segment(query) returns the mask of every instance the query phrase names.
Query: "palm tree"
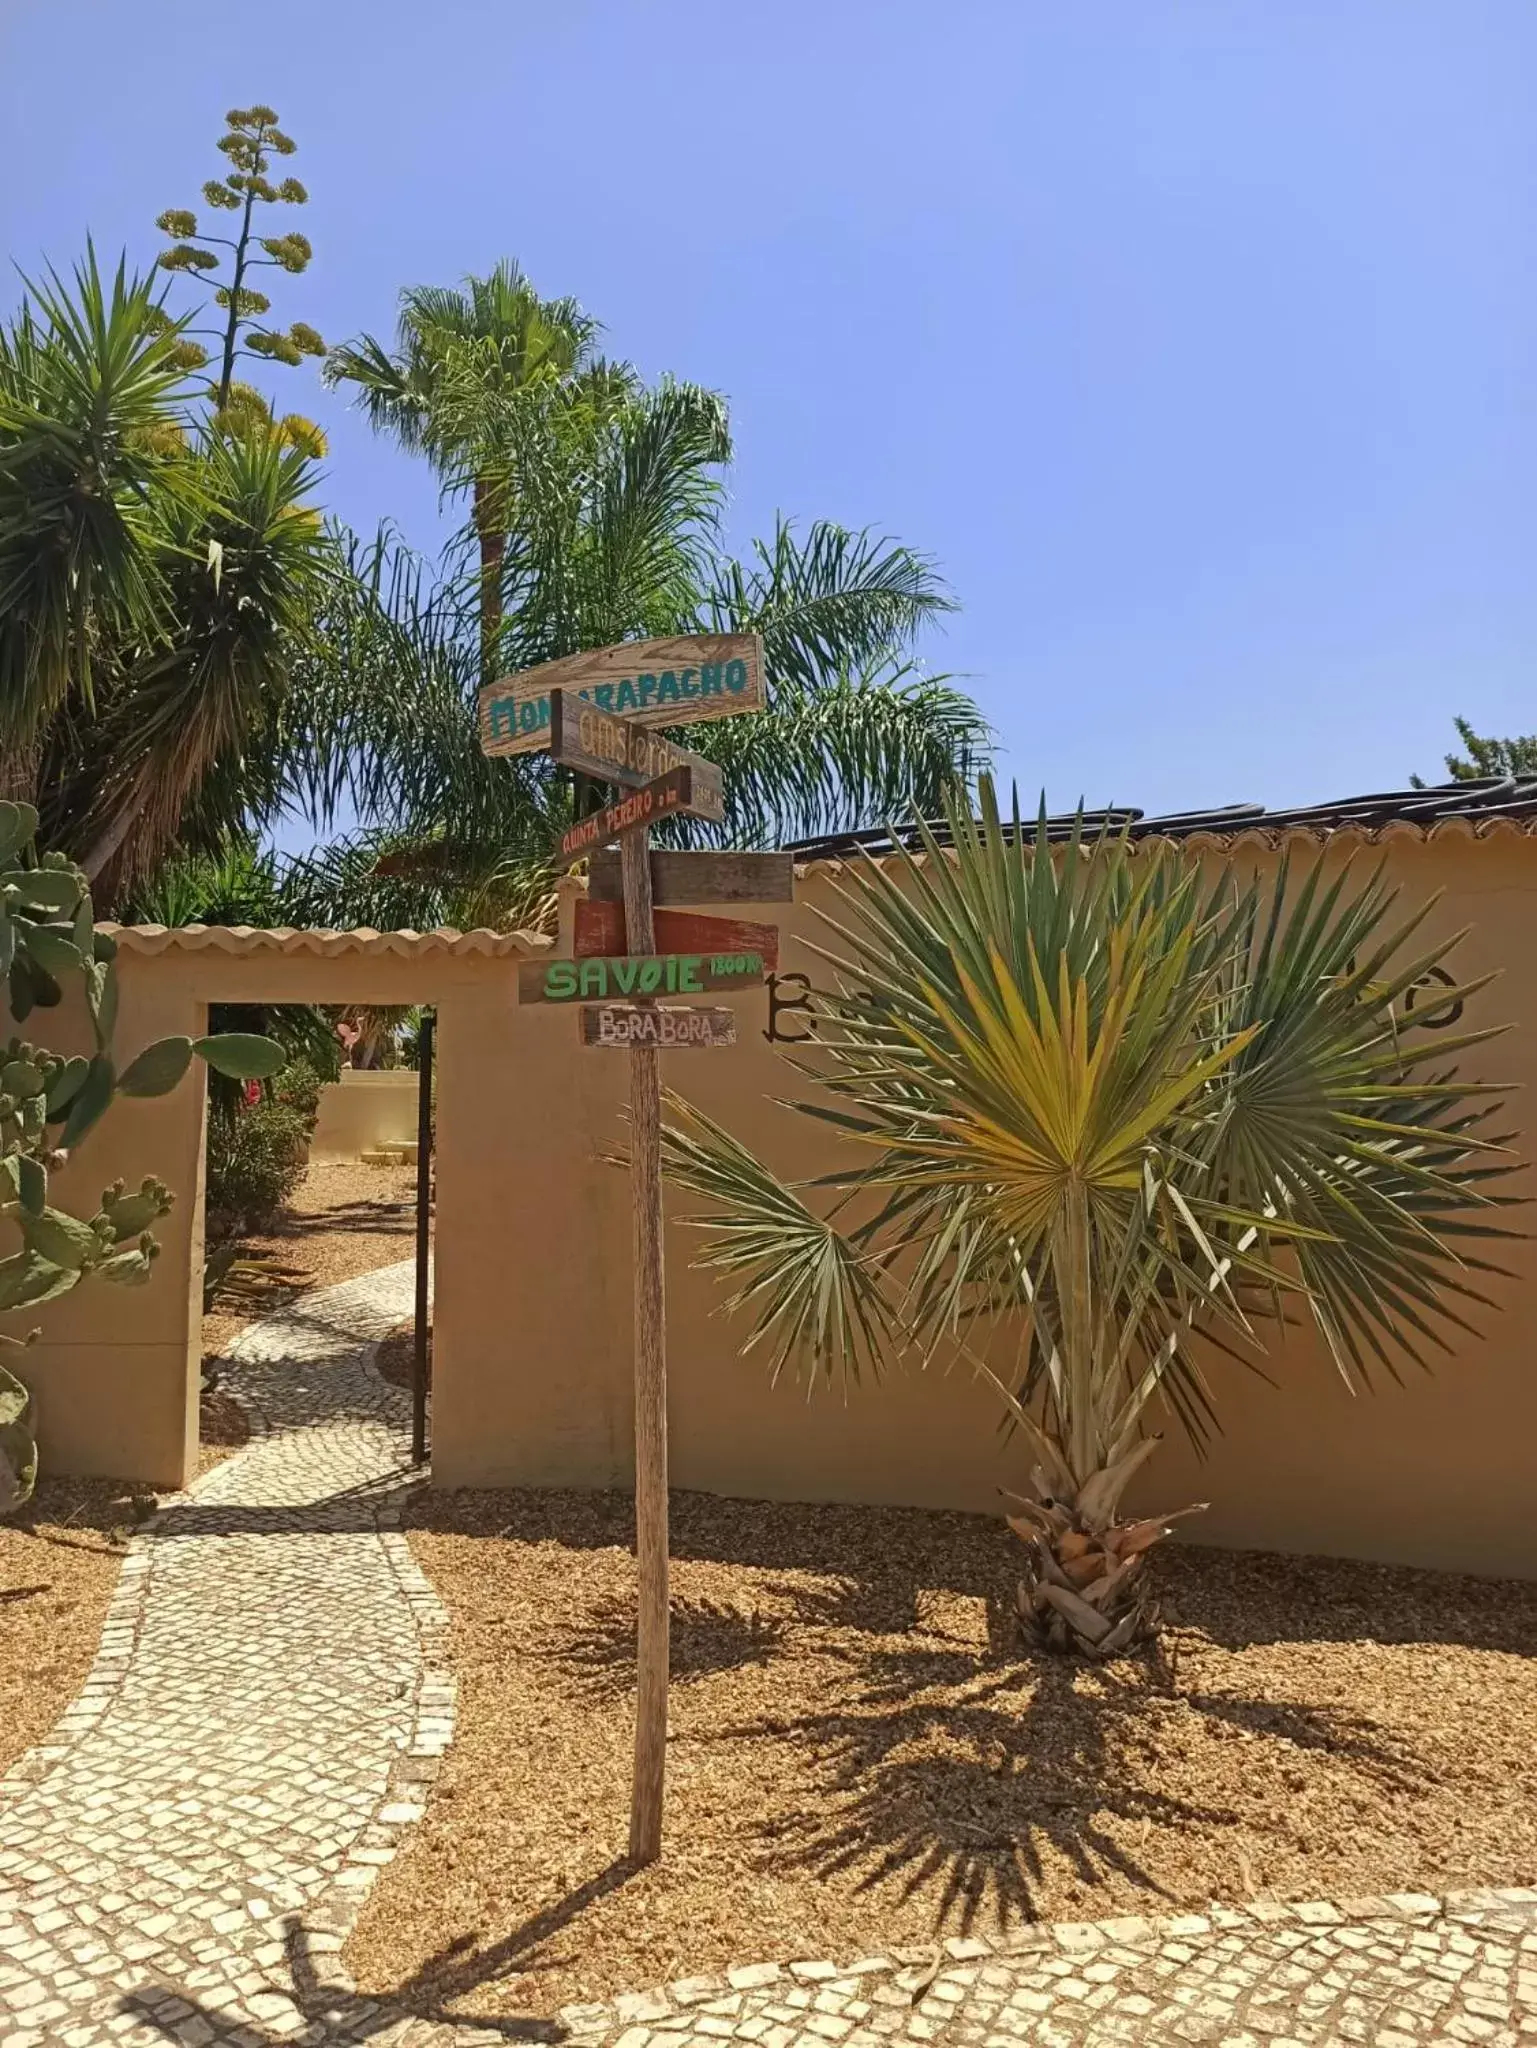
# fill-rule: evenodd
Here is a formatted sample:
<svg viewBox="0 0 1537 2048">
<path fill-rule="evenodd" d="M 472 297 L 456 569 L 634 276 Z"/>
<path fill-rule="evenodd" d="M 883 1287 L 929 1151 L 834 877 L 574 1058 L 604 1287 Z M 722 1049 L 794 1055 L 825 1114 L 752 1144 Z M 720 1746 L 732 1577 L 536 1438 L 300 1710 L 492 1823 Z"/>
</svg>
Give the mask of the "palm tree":
<svg viewBox="0 0 1537 2048">
<path fill-rule="evenodd" d="M 1452 945 L 1411 943 L 1428 906 L 1405 915 L 1380 875 L 1277 872 L 1273 880 L 1204 879 L 1197 863 L 1171 845 L 1049 840 L 1003 820 L 984 777 L 981 823 L 952 801 L 948 847 L 921 825 L 911 852 L 857 869 L 824 924 L 832 987 L 821 997 L 818 1051 L 800 1063 L 815 1091 L 796 1105 L 855 1143 L 845 1166 L 810 1183 L 784 1183 L 719 1126 L 674 1098 L 668 1171 L 707 1205 L 700 1261 L 736 1283 L 731 1305 L 755 1318 L 747 1342 L 822 1375 L 860 1374 L 891 1358 L 957 1351 L 991 1382 L 1031 1456 L 1031 1491 L 1011 1521 L 1029 1548 L 1019 1605 L 1028 1633 L 1047 1644 L 1113 1654 L 1152 1624 L 1145 1558 L 1176 1517 L 1122 1514 L 1125 1486 L 1157 1449 L 1150 1413 L 1164 1408 L 1200 1443 L 1215 1418 L 1202 1343 L 1251 1359 L 1263 1326 L 1305 1314 L 1354 1388 L 1446 1345 L 1481 1292 L 1483 1242 L 1502 1235 L 1504 1148 L 1483 1128 L 1500 1089 L 1459 1079 L 1448 1058 L 1492 1033 L 1415 1041 L 1401 999 Z M 1017 1365 L 997 1371 L 981 1328 L 1017 1346 Z"/>
<path fill-rule="evenodd" d="M 322 372 L 328 383 L 353 385 L 371 425 L 431 460 L 449 493 L 468 490 L 477 551 L 481 679 L 488 682 L 497 675 L 508 533 L 515 519 L 516 454 L 525 436 L 524 416 L 559 392 L 585 382 L 591 388 L 624 388 L 628 374 L 592 364 L 592 347 L 598 330 L 573 299 L 542 300 L 514 262 L 504 260 L 486 277 L 468 276 L 459 289 L 418 286 L 402 291 L 394 353 L 369 334 L 332 350 Z"/>
<path fill-rule="evenodd" d="M 315 746 L 291 700 L 297 654 L 345 560 L 308 504 L 315 467 L 269 423 L 233 434 L 210 431 L 190 408 L 186 374 L 195 362 L 147 283 L 119 269 L 109 285 L 91 252 L 72 282 L 34 290 L 0 343 L 0 762 L 13 792 L 38 803 L 49 842 L 80 860 L 104 901 L 150 872 L 179 836 L 210 845 L 241 822 L 267 820 L 296 793 Z"/>
<path fill-rule="evenodd" d="M 105 651 L 127 644 L 148 646 L 164 638 L 168 616 L 163 557 L 156 544 L 156 507 L 171 496 L 184 503 L 193 495 L 176 408 L 187 361 L 179 330 L 161 320 L 149 280 L 130 276 L 121 262 L 109 284 L 91 248 L 70 285 L 55 276 L 31 289 L 9 330 L 0 328 L 0 794 L 29 802 L 37 792 L 42 730 L 70 695 L 91 708 Z"/>
</svg>

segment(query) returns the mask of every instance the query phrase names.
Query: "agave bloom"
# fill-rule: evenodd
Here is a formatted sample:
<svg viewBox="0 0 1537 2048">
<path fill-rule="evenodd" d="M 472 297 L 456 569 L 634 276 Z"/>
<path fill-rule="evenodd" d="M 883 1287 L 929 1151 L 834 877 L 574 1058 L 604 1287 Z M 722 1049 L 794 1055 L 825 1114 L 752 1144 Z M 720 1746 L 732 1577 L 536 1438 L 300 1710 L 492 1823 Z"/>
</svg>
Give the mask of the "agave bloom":
<svg viewBox="0 0 1537 2048">
<path fill-rule="evenodd" d="M 1429 904 L 1405 913 L 1381 874 L 1281 866 L 1271 879 L 1205 872 L 1186 850 L 1073 832 L 1064 845 L 1003 818 L 984 778 L 979 821 L 952 805 L 948 849 L 919 825 L 919 851 L 855 865 L 817 949 L 830 971 L 812 1047 L 794 1062 L 811 1089 L 793 1108 L 831 1124 L 851 1144 L 839 1169 L 810 1183 L 784 1184 L 722 1129 L 676 1098 L 667 1143 L 671 1177 L 708 1202 L 700 1260 L 736 1283 L 730 1305 L 756 1318 L 748 1342 L 828 1376 L 957 1351 L 993 1384 L 1029 1454 L 1031 1494 L 1009 1518 L 1029 1549 L 1019 1606 L 1029 1635 L 1107 1655 L 1135 1640 L 1153 1620 L 1144 1560 L 1176 1516 L 1123 1516 L 1125 1486 L 1156 1449 L 1159 1412 L 1201 1441 L 1215 1420 L 1202 1343 L 1253 1360 L 1266 1326 L 1309 1315 L 1352 1386 L 1440 1348 L 1482 1286 L 1484 1241 L 1504 1234 L 1500 1182 L 1512 1161 L 1484 1127 L 1501 1089 L 1456 1077 L 1455 1055 L 1492 1033 L 1416 1035 L 1403 1021 L 1404 996 L 1455 943 L 1414 944 Z M 1014 1367 L 998 1368 L 1000 1336 L 1017 1346 Z M 1483 984 L 1447 988 L 1448 1004 Z"/>
</svg>

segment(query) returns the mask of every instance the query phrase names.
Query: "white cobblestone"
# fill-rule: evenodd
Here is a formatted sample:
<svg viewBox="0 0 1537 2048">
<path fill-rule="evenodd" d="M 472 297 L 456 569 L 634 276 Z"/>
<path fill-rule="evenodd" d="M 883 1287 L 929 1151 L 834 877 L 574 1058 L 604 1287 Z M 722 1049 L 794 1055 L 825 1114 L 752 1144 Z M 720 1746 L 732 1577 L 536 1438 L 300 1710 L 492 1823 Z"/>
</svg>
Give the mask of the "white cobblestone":
<svg viewBox="0 0 1537 2048">
<path fill-rule="evenodd" d="M 398 1505 L 409 1482 L 407 1399 L 372 1370 L 375 1342 L 410 1314 L 414 1271 L 409 1261 L 317 1293 L 239 1334 L 226 1383 L 252 1414 L 253 1443 L 171 1502 L 133 1539 L 90 1679 L 51 1735 L 0 1781 L 0 1949 L 22 1980 L 0 1997 L 68 2048 L 134 2040 L 275 2042 L 305 2028 L 286 1948 L 304 1943 L 308 1908 L 331 1903 L 326 1930 L 341 1935 L 397 1830 L 419 1817 L 423 1787 L 392 1776 L 427 1722 L 441 1750 L 451 1727 L 452 1683 L 436 1663 L 445 1617 L 398 1531 Z M 360 1880 L 338 1908 L 330 1896 L 345 1867 Z M 217 1992 L 213 1969 L 234 1980 L 232 1996 Z M 324 1974 L 325 1952 L 304 1964 Z"/>
</svg>

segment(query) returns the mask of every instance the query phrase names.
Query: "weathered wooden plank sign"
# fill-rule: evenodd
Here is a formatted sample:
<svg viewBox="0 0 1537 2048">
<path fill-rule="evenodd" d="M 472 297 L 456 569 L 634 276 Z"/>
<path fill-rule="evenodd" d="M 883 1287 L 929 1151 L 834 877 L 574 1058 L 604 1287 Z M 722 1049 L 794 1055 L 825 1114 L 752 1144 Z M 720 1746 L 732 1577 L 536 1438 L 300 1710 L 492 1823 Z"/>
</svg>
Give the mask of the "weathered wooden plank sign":
<svg viewBox="0 0 1537 2048">
<path fill-rule="evenodd" d="M 586 1046 L 656 1050 L 730 1046 L 736 1044 L 736 1018 L 731 1009 L 696 1006 L 678 1007 L 656 1005 L 611 1003 L 585 1006 L 581 1012 L 582 1043 Z"/>
<path fill-rule="evenodd" d="M 716 955 L 747 952 L 758 954 L 767 973 L 776 972 L 779 958 L 779 930 L 773 925 L 676 910 L 654 911 L 655 944 L 662 954 L 705 953 Z M 626 954 L 628 949 L 623 903 L 578 899 L 574 907 L 574 955 L 575 959 Z"/>
<path fill-rule="evenodd" d="M 551 720 L 550 692 L 557 689 L 589 701 L 602 713 L 630 718 L 646 726 L 683 726 L 764 708 L 761 642 L 756 634 L 682 636 L 638 642 L 572 655 L 488 684 L 480 692 L 478 702 L 482 749 L 490 755 L 514 755 L 548 748 Z"/>
<path fill-rule="evenodd" d="M 573 824 L 560 837 L 560 854 L 569 863 L 614 839 L 677 812 L 706 816 L 694 795 L 695 781 L 693 768 L 685 766 L 674 768 L 653 782 Z"/>
<path fill-rule="evenodd" d="M 752 951 L 713 955 L 700 953 L 586 958 L 582 960 L 555 958 L 520 963 L 518 982 L 520 1003 L 576 1003 L 625 998 L 696 994 L 728 987 L 749 987 L 762 983 L 766 972 L 762 956 Z"/>
<path fill-rule="evenodd" d="M 793 857 L 787 853 L 746 853 L 703 851 L 653 851 L 650 856 L 651 889 L 655 905 L 669 907 L 740 903 L 788 903 L 793 901 Z M 602 852 L 594 854 L 589 870 L 589 901 L 609 902 L 623 900 L 619 856 Z"/>
<path fill-rule="evenodd" d="M 610 716 L 565 691 L 550 692 L 551 716 L 549 751 L 552 759 L 579 772 L 628 787 L 639 787 L 677 767 L 687 766 L 693 772 L 696 815 L 724 819 L 724 783 L 720 766 L 630 719 Z"/>
</svg>

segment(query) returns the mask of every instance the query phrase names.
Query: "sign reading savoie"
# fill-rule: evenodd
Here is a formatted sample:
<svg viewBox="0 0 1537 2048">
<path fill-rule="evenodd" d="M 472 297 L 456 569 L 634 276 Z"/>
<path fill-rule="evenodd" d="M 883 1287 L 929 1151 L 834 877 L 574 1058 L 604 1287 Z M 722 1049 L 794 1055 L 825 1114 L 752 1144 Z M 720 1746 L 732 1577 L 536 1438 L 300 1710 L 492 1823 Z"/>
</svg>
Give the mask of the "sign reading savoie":
<svg viewBox="0 0 1537 2048">
<path fill-rule="evenodd" d="M 512 755 L 547 749 L 550 739 L 550 692 L 555 689 L 591 703 L 598 711 L 649 726 L 680 726 L 764 708 L 761 641 L 754 634 L 680 636 L 633 642 L 564 657 L 484 686 L 478 697 L 482 750 L 489 755 Z"/>
<path fill-rule="evenodd" d="M 518 971 L 520 1002 L 577 1003 L 668 994 L 692 994 L 732 986 L 751 986 L 762 982 L 766 973 L 761 955 L 755 952 L 710 955 L 689 954 L 547 959 L 522 963 Z"/>
</svg>

